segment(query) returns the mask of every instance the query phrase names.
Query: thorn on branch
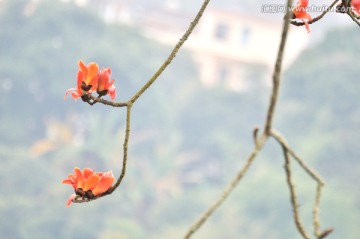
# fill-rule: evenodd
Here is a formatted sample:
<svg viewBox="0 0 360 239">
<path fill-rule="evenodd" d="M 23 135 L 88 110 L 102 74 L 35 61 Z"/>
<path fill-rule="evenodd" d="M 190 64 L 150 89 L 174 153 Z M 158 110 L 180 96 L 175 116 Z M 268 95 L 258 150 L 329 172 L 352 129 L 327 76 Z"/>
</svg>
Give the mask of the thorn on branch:
<svg viewBox="0 0 360 239">
<path fill-rule="evenodd" d="M 329 228 L 322 232 L 318 237 L 318 239 L 322 239 L 326 237 L 331 234 L 334 230 L 334 228 L 332 227 L 330 228 Z"/>
</svg>

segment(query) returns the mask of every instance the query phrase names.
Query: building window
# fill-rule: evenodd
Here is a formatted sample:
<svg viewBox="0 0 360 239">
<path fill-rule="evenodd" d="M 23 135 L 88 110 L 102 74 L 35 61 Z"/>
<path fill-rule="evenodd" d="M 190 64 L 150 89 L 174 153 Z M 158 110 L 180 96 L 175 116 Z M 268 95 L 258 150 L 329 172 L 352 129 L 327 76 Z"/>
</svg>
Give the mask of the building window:
<svg viewBox="0 0 360 239">
<path fill-rule="evenodd" d="M 242 27 L 244 28 L 240 29 L 240 43 L 243 45 L 247 45 L 249 42 L 250 37 L 251 33 L 251 29 L 248 27 Z"/>
<path fill-rule="evenodd" d="M 226 25 L 222 23 L 219 23 L 216 27 L 215 31 L 215 35 L 216 39 L 218 39 L 222 40 L 227 38 L 229 30 L 229 27 Z"/>
</svg>

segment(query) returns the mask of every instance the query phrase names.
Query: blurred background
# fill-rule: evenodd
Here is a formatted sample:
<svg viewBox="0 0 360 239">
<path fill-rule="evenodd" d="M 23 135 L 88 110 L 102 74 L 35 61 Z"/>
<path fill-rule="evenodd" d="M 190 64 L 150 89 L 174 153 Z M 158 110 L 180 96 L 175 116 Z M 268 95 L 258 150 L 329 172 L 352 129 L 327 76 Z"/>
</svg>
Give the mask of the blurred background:
<svg viewBox="0 0 360 239">
<path fill-rule="evenodd" d="M 99 171 L 113 170 L 116 177 L 120 174 L 126 110 L 108 107 L 98 104 L 90 106 L 80 100 L 62 99 L 66 90 L 76 85 L 77 60 L 82 59 L 86 62 L 95 61 L 102 67 L 111 67 L 117 90 L 117 101 L 126 101 L 148 80 L 166 58 L 201 6 L 202 1 L 184 0 L 105 0 L 59 1 L 0 0 L 0 160 L 0 238 L 75 238 L 79 239 L 148 238 L 182 238 L 190 225 L 222 192 L 225 186 L 243 165 L 253 147 L 252 134 L 254 127 L 263 125 L 270 92 L 272 68 L 274 64 L 284 14 L 264 12 L 262 7 L 270 1 L 257 1 L 213 0 L 193 34 L 167 70 L 138 101 L 133 108 L 132 123 L 127 174 L 121 186 L 111 195 L 86 204 L 74 204 L 65 209 L 66 201 L 73 189 L 60 183 L 76 167 L 89 167 Z M 275 119 L 275 127 L 287 138 L 290 145 L 310 166 L 318 171 L 326 181 L 320 215 L 323 228 L 334 227 L 335 231 L 329 238 L 360 238 L 360 193 L 357 179 L 360 173 L 360 137 L 359 74 L 360 64 L 358 60 L 360 33 L 350 17 L 332 12 L 316 24 L 310 26 L 310 35 L 304 27 L 291 27 L 284 65 L 283 85 Z M 285 176 L 281 148 L 271 139 L 246 176 L 226 202 L 215 213 L 194 237 L 210 239 L 244 238 L 255 239 L 277 239 L 300 238 L 294 226 Z M 317 185 L 294 163 L 295 182 L 301 205 L 301 215 L 307 230 L 312 231 L 312 209 Z M 284 4 L 274 0 L 270 4 Z"/>
</svg>

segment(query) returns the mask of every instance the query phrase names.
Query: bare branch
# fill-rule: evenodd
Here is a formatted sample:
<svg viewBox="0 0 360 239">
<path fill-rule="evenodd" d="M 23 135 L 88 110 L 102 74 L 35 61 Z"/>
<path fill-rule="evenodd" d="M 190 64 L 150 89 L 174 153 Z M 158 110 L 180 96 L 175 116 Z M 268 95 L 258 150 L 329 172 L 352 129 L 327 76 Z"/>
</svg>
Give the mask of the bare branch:
<svg viewBox="0 0 360 239">
<path fill-rule="evenodd" d="M 181 47 L 188 38 L 192 32 L 195 27 L 198 23 L 210 0 L 205 0 L 195 18 L 190 24 L 187 30 L 178 42 L 167 59 L 145 85 L 137 92 L 134 95 L 129 101 L 129 102 L 133 103 L 149 88 L 162 73 L 167 67 L 175 57 L 177 53 Z"/>
<path fill-rule="evenodd" d="M 100 97 L 96 97 L 90 94 L 89 95 L 87 100 L 83 100 L 86 102 L 90 104 L 90 105 L 94 105 L 96 103 L 102 103 L 102 104 L 114 107 L 124 107 L 129 105 L 129 103 L 127 102 L 114 102 L 106 100 Z"/>
<path fill-rule="evenodd" d="M 264 144 L 262 144 L 255 147 L 246 162 L 246 163 L 243 168 L 239 171 L 235 177 L 228 185 L 224 191 L 221 195 L 215 202 L 212 206 L 211 206 L 205 211 L 203 213 L 199 218 L 199 219 L 195 221 L 187 232 L 184 238 L 189 239 L 206 221 L 212 214 L 226 199 L 236 187 L 248 170 L 258 154 L 261 150 Z"/>
<path fill-rule="evenodd" d="M 198 23 L 202 16 L 210 0 L 205 0 L 197 14 L 194 19 L 190 24 L 188 28 L 176 45 L 166 60 L 149 80 L 147 83 L 142 86 L 140 90 L 133 95 L 127 102 L 114 102 L 108 101 L 99 97 L 95 97 L 89 94 L 82 100 L 93 106 L 96 103 L 100 103 L 111 106 L 116 107 L 123 107 L 127 106 L 131 103 L 132 104 L 154 83 L 167 67 L 172 61 L 182 46 L 191 34 L 193 30 Z"/>
<path fill-rule="evenodd" d="M 257 156 L 262 150 L 267 141 L 270 136 L 277 140 L 282 147 L 285 160 L 285 169 L 287 182 L 290 192 L 291 203 L 293 210 L 294 221 L 297 229 L 304 239 L 310 239 L 300 220 L 298 200 L 292 178 L 290 156 L 292 156 L 299 164 L 317 183 L 317 187 L 315 201 L 313 211 L 313 221 L 315 234 L 318 239 L 324 238 L 334 230 L 331 228 L 321 232 L 319 216 L 321 197 L 321 192 L 324 182 L 321 177 L 290 149 L 284 138 L 278 133 L 272 129 L 274 115 L 279 93 L 281 80 L 281 71 L 285 46 L 289 28 L 289 24 L 300 26 L 305 23 L 291 22 L 290 17 L 291 12 L 287 12 L 284 19 L 280 43 L 275 64 L 272 78 L 273 84 L 264 127 L 264 131 L 260 138 L 258 136 L 259 128 L 255 128 L 253 135 L 255 147 L 247 159 L 245 164 L 225 188 L 225 189 L 218 199 L 206 210 L 200 215 L 199 219 L 193 223 L 185 235 L 185 239 L 189 238 L 209 219 L 216 209 L 220 207 L 237 186 L 248 171 Z M 204 0 L 204 1 L 198 13 L 172 51 L 166 60 L 149 80 L 126 102 L 112 102 L 90 94 L 86 94 L 81 97 L 85 102 L 91 105 L 98 103 L 114 107 L 127 107 L 126 126 L 123 147 L 123 152 L 122 167 L 120 175 L 115 184 L 108 190 L 102 194 L 92 198 L 76 197 L 72 202 L 77 203 L 88 202 L 110 194 L 118 188 L 126 174 L 126 168 L 128 156 L 128 145 L 130 134 L 131 110 L 134 103 L 158 78 L 173 60 L 177 53 L 188 38 L 199 21 L 210 0 Z M 323 13 L 309 22 L 310 24 L 319 20 L 326 15 L 329 11 L 339 0 L 335 0 Z M 360 26 L 360 24 L 350 10 L 347 10 L 347 14 Z M 292 0 L 287 0 L 287 10 L 292 4 Z M 351 6 L 351 0 L 346 3 Z"/>
<path fill-rule="evenodd" d="M 128 156 L 128 146 L 130 134 L 130 130 L 131 114 L 132 105 L 131 103 L 127 105 L 127 109 L 126 124 L 124 141 L 123 146 L 123 156 L 121 173 L 115 184 L 109 189 L 105 192 L 92 198 L 76 198 L 72 201 L 75 203 L 82 203 L 92 201 L 100 198 L 107 195 L 111 194 L 121 183 L 125 175 L 126 171 L 127 162 Z"/>
<path fill-rule="evenodd" d="M 285 139 L 279 133 L 274 130 L 271 131 L 271 136 L 280 143 L 282 147 L 286 149 L 286 151 L 287 155 L 291 155 L 307 173 L 310 177 L 316 181 L 318 185 L 317 186 L 314 206 L 313 209 L 313 217 L 314 233 L 318 239 L 323 238 L 332 232 L 333 229 L 328 229 L 323 232 L 321 232 L 320 227 L 320 221 L 319 216 L 320 212 L 321 196 L 322 189 L 324 185 L 324 182 L 322 178 L 313 170 L 298 156 L 295 153 L 288 145 Z"/>
<path fill-rule="evenodd" d="M 334 230 L 334 228 L 330 228 L 326 230 L 318 236 L 318 239 L 322 239 L 326 237 L 331 234 Z"/>
<path fill-rule="evenodd" d="M 257 134 L 256 129 L 253 134 L 255 142 L 255 147 L 250 155 L 247 160 L 244 166 L 235 176 L 228 185 L 222 194 L 207 210 L 203 212 L 199 219 L 195 221 L 185 235 L 185 239 L 190 238 L 205 222 L 212 214 L 226 199 L 236 187 L 240 181 L 246 173 L 255 159 L 258 153 L 261 151 L 267 140 L 271 129 L 273 117 L 274 112 L 278 97 L 278 93 L 280 84 L 280 79 L 282 62 L 284 51 L 286 41 L 289 27 L 290 19 L 290 15 L 291 14 L 287 13 L 284 21 L 280 44 L 274 69 L 273 78 L 273 83 L 272 94 L 270 100 L 265 126 L 265 130 L 261 138 L 257 140 Z M 287 0 L 287 10 L 291 5 L 293 0 Z"/>
<path fill-rule="evenodd" d="M 281 137 L 281 134 L 274 130 L 271 130 L 271 136 L 275 139 L 282 145 L 286 147 L 288 152 L 293 157 L 294 157 L 299 164 L 318 184 L 323 186 L 325 184 L 323 179 L 320 177 L 318 173 L 313 170 L 296 154 L 288 145 L 286 141 L 282 135 Z"/>
<path fill-rule="evenodd" d="M 171 62 L 174 58 L 181 47 L 188 38 L 199 21 L 208 4 L 211 0 L 205 0 L 195 18 L 191 23 L 186 31 L 173 50 L 167 59 L 155 74 L 131 99 L 126 102 L 114 102 L 106 100 L 100 97 L 96 97 L 90 94 L 86 94 L 81 97 L 83 101 L 87 103 L 92 106 L 97 103 L 102 103 L 102 104 L 114 107 L 127 107 L 126 127 L 123 148 L 123 160 L 121 173 L 115 184 L 108 190 L 102 194 L 91 198 L 82 198 L 78 197 L 73 200 L 74 203 L 82 203 L 91 201 L 110 194 L 120 185 L 125 175 L 126 171 L 126 166 L 128 155 L 128 144 L 130 133 L 130 127 L 131 109 L 134 103 L 151 85 L 161 74 Z"/>
<path fill-rule="evenodd" d="M 320 221 L 319 217 L 320 211 L 321 195 L 321 191 L 323 186 L 324 185 L 319 183 L 317 186 L 315 200 L 313 211 L 313 217 L 314 233 L 317 237 L 321 234 L 320 225 Z"/>
<path fill-rule="evenodd" d="M 132 104 L 129 104 L 127 107 L 126 125 L 124 141 L 123 146 L 123 152 L 122 169 L 121 173 L 116 183 L 108 190 L 110 195 L 118 186 L 119 186 L 122 181 L 123 177 L 124 178 L 126 171 L 126 167 L 128 156 L 128 146 L 130 134 L 130 130 L 131 114 Z"/>
<path fill-rule="evenodd" d="M 335 5 L 339 0 L 334 0 L 334 2 L 324 11 L 318 16 L 307 22 L 309 23 L 307 24 L 311 24 L 316 22 L 323 18 Z M 291 21 L 291 24 L 297 26 L 302 26 L 306 24 L 303 22 L 299 22 Z"/>
<path fill-rule="evenodd" d="M 288 187 L 289 187 L 291 202 L 293 210 L 293 213 L 295 224 L 300 234 L 301 234 L 304 239 L 310 239 L 305 230 L 303 225 L 300 220 L 299 209 L 298 211 L 299 206 L 296 192 L 295 187 L 292 181 L 292 174 L 290 162 L 290 157 L 287 148 L 283 145 L 282 145 L 285 161 L 285 166 L 284 164 L 286 174 Z"/>
<path fill-rule="evenodd" d="M 289 26 L 290 20 L 290 14 L 288 11 L 285 17 L 285 21 L 284 21 L 280 44 L 276 61 L 274 69 L 273 78 L 273 85 L 272 94 L 270 99 L 270 103 L 268 108 L 266 120 L 264 130 L 264 135 L 265 135 L 269 136 L 272 125 L 276 103 L 277 103 L 279 89 L 280 87 L 280 82 L 282 62 L 284 53 L 285 45 L 286 43 Z M 290 9 L 289 8 L 292 4 L 292 0 L 288 0 L 286 9 Z"/>
</svg>

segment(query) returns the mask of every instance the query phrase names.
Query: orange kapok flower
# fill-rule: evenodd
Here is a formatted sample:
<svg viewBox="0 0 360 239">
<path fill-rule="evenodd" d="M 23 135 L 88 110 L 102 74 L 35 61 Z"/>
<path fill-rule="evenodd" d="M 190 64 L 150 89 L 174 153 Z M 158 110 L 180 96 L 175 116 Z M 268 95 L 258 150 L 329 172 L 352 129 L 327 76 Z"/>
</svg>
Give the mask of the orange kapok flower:
<svg viewBox="0 0 360 239">
<path fill-rule="evenodd" d="M 360 0 L 352 0 L 351 4 L 353 12 L 358 15 L 360 15 Z"/>
<path fill-rule="evenodd" d="M 79 69 L 79 70 L 77 74 L 77 88 L 72 88 L 68 89 L 65 93 L 64 99 L 66 99 L 67 94 L 72 91 L 72 94 L 71 94 L 74 99 L 78 99 L 86 93 L 90 93 L 96 89 L 97 88 L 98 76 L 98 68 L 99 68 L 97 64 L 92 62 L 90 63 L 86 66 L 81 59 L 78 63 Z"/>
<path fill-rule="evenodd" d="M 114 80 L 111 80 L 110 82 L 111 73 L 111 69 L 109 68 L 102 68 L 99 73 L 98 76 L 97 88 L 97 92 L 99 95 L 99 97 L 109 94 L 113 101 L 116 95 L 116 89 L 114 85 Z"/>
<path fill-rule="evenodd" d="M 82 79 L 82 83 L 81 87 L 84 91 L 88 92 L 90 91 L 94 91 L 96 88 L 97 87 L 98 73 L 99 68 L 97 64 L 92 62 L 90 63 L 86 66 L 82 61 L 83 60 L 79 60 L 78 64 L 79 66 L 79 70 L 77 76 L 78 80 L 81 79 Z"/>
<path fill-rule="evenodd" d="M 111 171 L 105 172 L 98 172 L 98 173 L 91 169 L 85 167 L 82 171 L 76 167 L 74 169 L 74 174 L 69 174 L 67 178 L 62 181 L 63 184 L 68 184 L 72 185 L 72 186 L 75 191 L 75 193 L 70 196 L 67 202 L 66 207 L 70 206 L 72 202 L 78 198 L 85 199 L 91 199 L 107 191 L 112 185 L 115 179 Z"/>
<path fill-rule="evenodd" d="M 310 28 L 308 22 L 312 20 L 312 18 L 306 11 L 306 9 L 308 5 L 308 0 L 299 0 L 294 9 L 293 12 L 295 16 L 295 18 L 302 20 L 304 23 L 308 32 L 310 32 Z"/>
</svg>

